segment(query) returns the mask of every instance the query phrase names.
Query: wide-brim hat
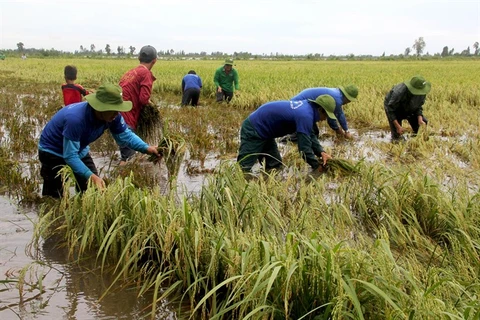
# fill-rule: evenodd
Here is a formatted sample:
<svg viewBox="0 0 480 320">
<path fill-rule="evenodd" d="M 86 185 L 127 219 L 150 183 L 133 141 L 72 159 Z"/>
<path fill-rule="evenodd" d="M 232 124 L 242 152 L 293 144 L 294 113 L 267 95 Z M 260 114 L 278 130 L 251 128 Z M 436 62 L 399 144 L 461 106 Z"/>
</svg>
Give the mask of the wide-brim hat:
<svg viewBox="0 0 480 320">
<path fill-rule="evenodd" d="M 332 119 L 337 120 L 336 116 L 335 116 L 334 112 L 336 105 L 334 98 L 327 94 L 326 94 L 318 96 L 315 100 L 311 99 L 308 99 L 308 101 L 316 103 L 318 105 L 324 109 L 328 117 Z"/>
<path fill-rule="evenodd" d="M 424 95 L 430 92 L 431 88 L 431 83 L 427 81 L 421 76 L 415 76 L 411 78 L 411 79 L 404 82 L 410 92 L 414 95 Z"/>
<path fill-rule="evenodd" d="M 226 59 L 224 64 L 227 65 L 232 65 L 232 67 L 234 62 L 233 59 Z"/>
<path fill-rule="evenodd" d="M 349 85 L 345 87 L 343 86 L 339 86 L 339 88 L 344 95 L 348 100 L 352 102 L 357 100 L 358 92 L 358 88 L 354 85 Z"/>
<path fill-rule="evenodd" d="M 132 101 L 123 101 L 121 87 L 115 84 L 104 84 L 99 87 L 97 91 L 86 96 L 86 99 L 93 109 L 102 112 L 109 111 L 113 111 L 126 112 L 132 110 Z"/>
</svg>

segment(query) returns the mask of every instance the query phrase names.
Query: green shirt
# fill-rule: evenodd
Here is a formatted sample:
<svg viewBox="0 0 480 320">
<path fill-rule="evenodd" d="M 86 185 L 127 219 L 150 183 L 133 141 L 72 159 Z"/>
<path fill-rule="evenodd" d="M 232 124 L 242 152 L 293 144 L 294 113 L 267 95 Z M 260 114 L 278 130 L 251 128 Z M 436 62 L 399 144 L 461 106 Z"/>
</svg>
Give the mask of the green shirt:
<svg viewBox="0 0 480 320">
<path fill-rule="evenodd" d="M 235 90 L 239 90 L 239 79 L 237 70 L 233 68 L 232 69 L 228 75 L 225 73 L 224 66 L 222 66 L 215 71 L 214 79 L 214 83 L 218 89 L 218 87 L 221 87 L 224 92 L 234 92 L 234 87 L 236 89 Z"/>
</svg>

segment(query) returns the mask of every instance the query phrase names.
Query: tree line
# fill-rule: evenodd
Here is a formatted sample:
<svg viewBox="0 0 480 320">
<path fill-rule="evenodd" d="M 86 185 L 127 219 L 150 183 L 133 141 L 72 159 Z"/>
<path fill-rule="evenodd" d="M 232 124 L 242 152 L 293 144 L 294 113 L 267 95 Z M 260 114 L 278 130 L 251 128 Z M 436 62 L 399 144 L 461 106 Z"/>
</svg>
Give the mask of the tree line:
<svg viewBox="0 0 480 320">
<path fill-rule="evenodd" d="M 346 60 L 369 59 L 379 59 L 418 58 L 429 58 L 455 56 L 461 56 L 465 57 L 480 56 L 479 42 L 477 41 L 472 45 L 473 51 L 469 46 L 465 49 L 456 53 L 454 48 L 449 49 L 448 45 L 443 48 L 442 52 L 436 53 L 432 55 L 428 52 L 424 54 L 426 43 L 423 37 L 414 40 L 413 46 L 406 48 L 403 54 L 386 56 L 385 52 L 381 55 L 377 56 L 371 55 L 356 55 L 352 54 L 344 55 L 335 55 L 325 56 L 324 54 L 312 53 L 301 55 L 291 55 L 274 52 L 267 54 L 255 54 L 248 52 L 239 52 L 227 53 L 219 51 L 208 53 L 206 51 L 186 53 L 183 49 L 176 51 L 172 49 L 158 50 L 158 56 L 166 59 L 170 58 L 174 59 L 183 58 L 209 58 L 214 59 L 228 57 L 232 56 L 237 59 L 298 59 L 313 60 L 342 59 Z M 8 56 L 19 54 L 32 56 L 45 57 L 73 56 L 86 57 L 117 57 L 126 58 L 135 56 L 137 47 L 131 46 L 127 48 L 118 45 L 115 51 L 108 43 L 104 48 L 99 49 L 93 44 L 86 46 L 80 45 L 79 49 L 72 52 L 58 50 L 54 49 L 46 49 L 26 48 L 23 42 L 17 42 L 17 49 L 8 49 L 3 52 Z"/>
</svg>

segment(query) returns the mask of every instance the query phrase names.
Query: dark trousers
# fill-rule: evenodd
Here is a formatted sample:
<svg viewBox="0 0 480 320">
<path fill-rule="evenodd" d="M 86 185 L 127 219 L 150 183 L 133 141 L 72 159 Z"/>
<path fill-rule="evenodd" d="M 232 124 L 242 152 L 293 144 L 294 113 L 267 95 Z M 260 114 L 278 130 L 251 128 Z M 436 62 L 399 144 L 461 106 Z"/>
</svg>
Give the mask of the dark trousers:
<svg viewBox="0 0 480 320">
<path fill-rule="evenodd" d="M 136 151 L 132 149 L 127 146 L 123 145 L 119 146 L 121 161 L 127 161 L 132 157 L 135 155 Z M 136 134 L 136 133 L 133 129 L 129 127 L 130 130 Z"/>
<path fill-rule="evenodd" d="M 181 105 L 184 106 L 188 105 L 197 106 L 198 104 L 199 99 L 200 95 L 200 89 L 193 88 L 189 88 L 183 92 Z"/>
<path fill-rule="evenodd" d="M 120 149 L 121 161 L 126 161 L 132 157 L 136 152 L 136 151 L 126 146 L 120 146 Z"/>
<path fill-rule="evenodd" d="M 241 129 L 241 139 L 237 161 L 241 166 L 243 171 L 250 171 L 257 160 L 261 163 L 265 161 L 265 169 L 268 170 L 275 168 L 280 168 L 282 165 L 282 159 L 280 153 L 279 153 L 277 144 L 274 138 L 270 139 L 262 139 L 258 134 L 250 122 L 248 118 L 243 123 Z"/>
<path fill-rule="evenodd" d="M 402 125 L 402 121 L 406 119 L 409 123 L 414 133 L 417 134 L 419 129 L 418 119 L 417 115 L 411 114 L 412 115 L 407 115 L 399 113 L 395 115 L 399 124 Z M 391 136 L 392 140 L 396 140 L 400 139 L 400 135 L 398 134 L 395 126 L 392 120 L 391 122 L 389 118 L 389 124 L 391 132 Z M 428 119 L 423 116 L 422 115 L 423 120 L 427 125 L 428 123 Z M 388 119 L 388 115 L 387 113 L 387 117 Z"/>
<path fill-rule="evenodd" d="M 39 159 L 41 163 L 41 169 L 40 174 L 44 181 L 43 185 L 42 196 L 50 196 L 55 198 L 59 198 L 63 196 L 63 183 L 59 172 L 66 163 L 64 159 L 53 154 L 39 150 Z M 88 184 L 88 180 L 74 173 L 77 183 L 76 187 L 77 191 L 86 191 Z M 98 172 L 91 156 L 88 154 L 80 160 L 95 174 L 98 175 Z"/>
<path fill-rule="evenodd" d="M 233 97 L 233 92 L 227 92 L 223 90 L 221 91 L 223 92 L 217 92 L 216 97 L 216 101 L 219 102 L 226 100 L 224 101 L 230 102 Z"/>
</svg>

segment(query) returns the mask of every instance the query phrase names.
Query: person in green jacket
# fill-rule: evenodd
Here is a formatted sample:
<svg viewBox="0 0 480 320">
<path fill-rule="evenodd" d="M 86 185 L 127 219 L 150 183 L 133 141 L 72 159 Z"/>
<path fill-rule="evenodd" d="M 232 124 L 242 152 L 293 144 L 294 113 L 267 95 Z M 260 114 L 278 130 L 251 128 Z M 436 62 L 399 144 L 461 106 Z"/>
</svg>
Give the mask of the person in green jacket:
<svg viewBox="0 0 480 320">
<path fill-rule="evenodd" d="M 217 102 L 227 101 L 228 104 L 233 97 L 235 90 L 239 90 L 239 78 L 237 70 L 233 66 L 233 59 L 226 59 L 224 66 L 218 68 L 215 72 L 214 79 L 214 83 L 217 89 L 216 98 Z"/>
</svg>

